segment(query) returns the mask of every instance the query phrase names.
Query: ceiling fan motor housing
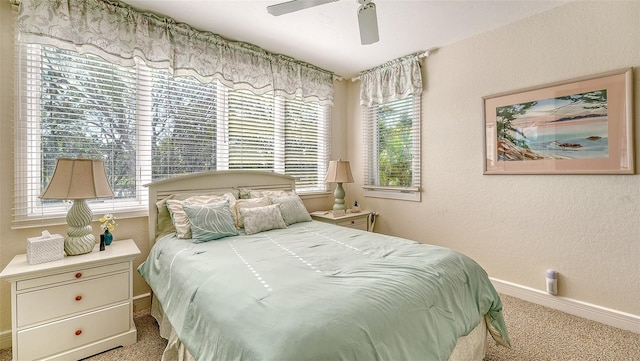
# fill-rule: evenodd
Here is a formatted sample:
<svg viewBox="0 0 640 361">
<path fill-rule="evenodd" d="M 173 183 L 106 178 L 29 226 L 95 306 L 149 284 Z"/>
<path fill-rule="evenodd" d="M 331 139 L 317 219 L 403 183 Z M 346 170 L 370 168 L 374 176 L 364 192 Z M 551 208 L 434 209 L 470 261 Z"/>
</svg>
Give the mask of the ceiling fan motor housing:
<svg viewBox="0 0 640 361">
<path fill-rule="evenodd" d="M 365 45 L 372 44 L 379 41 L 378 27 L 377 20 L 376 7 L 374 3 L 370 0 L 359 0 L 357 1 L 363 5 L 358 9 L 358 19 L 360 30 L 361 44 Z"/>
</svg>

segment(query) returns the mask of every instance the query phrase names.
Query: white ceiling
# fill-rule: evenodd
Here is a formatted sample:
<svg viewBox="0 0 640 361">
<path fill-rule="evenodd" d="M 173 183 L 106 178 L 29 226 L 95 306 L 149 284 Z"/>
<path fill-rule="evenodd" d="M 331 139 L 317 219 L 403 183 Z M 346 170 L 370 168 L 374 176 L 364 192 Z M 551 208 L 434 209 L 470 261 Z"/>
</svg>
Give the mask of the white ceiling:
<svg viewBox="0 0 640 361">
<path fill-rule="evenodd" d="M 128 4 L 140 10 L 153 12 L 189 24 L 197 29 L 210 31 L 229 39 L 251 43 L 271 52 L 284 54 L 315 65 L 347 78 L 388 61 L 414 52 L 432 50 L 497 28 L 564 4 L 567 0 L 548 1 L 538 0 L 473 0 L 469 1 L 439 0 L 375 0 L 381 41 L 370 45 L 360 45 L 357 16 L 358 0 L 343 0 L 276 17 L 267 13 L 266 6 L 285 1 L 225 0 L 123 0 Z"/>
</svg>

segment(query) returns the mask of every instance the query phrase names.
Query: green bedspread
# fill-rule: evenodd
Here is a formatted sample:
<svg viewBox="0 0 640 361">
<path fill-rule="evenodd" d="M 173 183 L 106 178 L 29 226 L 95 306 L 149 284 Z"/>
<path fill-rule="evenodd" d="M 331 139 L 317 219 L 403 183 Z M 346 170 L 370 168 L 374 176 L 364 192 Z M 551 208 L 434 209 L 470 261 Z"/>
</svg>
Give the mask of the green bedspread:
<svg viewBox="0 0 640 361">
<path fill-rule="evenodd" d="M 268 231 L 248 236 L 243 235 L 197 244 L 170 236 L 159 239 L 138 271 L 150 285 L 181 340 L 197 360 L 447 360 L 459 337 L 468 334 L 487 313 L 487 320 L 502 337 L 495 340 L 508 344 L 508 337 L 502 316 L 502 304 L 484 270 L 470 258 L 449 249 L 313 221 L 295 224 L 286 229 Z"/>
</svg>

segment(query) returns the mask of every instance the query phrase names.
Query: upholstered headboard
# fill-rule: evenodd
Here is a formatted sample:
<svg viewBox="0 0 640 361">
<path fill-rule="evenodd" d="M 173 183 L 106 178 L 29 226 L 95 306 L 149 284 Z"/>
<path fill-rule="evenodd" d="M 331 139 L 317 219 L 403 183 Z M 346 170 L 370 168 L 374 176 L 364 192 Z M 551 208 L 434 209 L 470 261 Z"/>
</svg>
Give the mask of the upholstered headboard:
<svg viewBox="0 0 640 361">
<path fill-rule="evenodd" d="M 155 243 L 158 214 L 157 203 L 167 197 L 174 195 L 194 195 L 215 192 L 236 191 L 242 189 L 265 190 L 295 190 L 295 178 L 287 175 L 263 171 L 239 170 L 229 170 L 198 173 L 175 177 L 155 182 L 145 185 L 149 190 L 149 241 L 151 246 Z"/>
</svg>

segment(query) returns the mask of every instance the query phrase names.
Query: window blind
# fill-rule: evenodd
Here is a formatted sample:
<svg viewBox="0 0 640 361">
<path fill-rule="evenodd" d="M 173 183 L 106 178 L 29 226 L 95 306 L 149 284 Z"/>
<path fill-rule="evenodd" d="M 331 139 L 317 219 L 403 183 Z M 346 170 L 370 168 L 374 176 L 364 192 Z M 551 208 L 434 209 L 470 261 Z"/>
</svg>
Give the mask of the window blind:
<svg viewBox="0 0 640 361">
<path fill-rule="evenodd" d="M 328 161 L 330 138 L 329 126 L 330 120 L 330 107 L 313 102 L 305 102 L 300 99 L 285 99 L 268 94 L 258 96 L 246 90 L 228 91 L 228 100 L 226 104 L 228 116 L 228 127 L 229 169 L 254 169 L 271 170 L 296 177 L 296 189 L 300 192 L 326 191 L 327 187 L 324 178 Z"/>
<path fill-rule="evenodd" d="M 203 84 L 190 77 L 173 77 L 165 70 L 152 70 L 150 105 L 152 116 L 152 176 L 154 181 L 177 175 L 216 170 L 217 119 L 218 111 L 215 83 Z"/>
<path fill-rule="evenodd" d="M 228 104 L 229 129 L 228 133 L 229 153 L 229 169 L 256 169 L 267 170 L 274 169 L 274 150 L 276 138 L 275 129 L 274 99 L 270 94 L 257 96 L 243 89 L 238 91 L 229 91 Z"/>
<path fill-rule="evenodd" d="M 384 103 L 363 107 L 364 118 L 365 170 L 365 182 L 364 189 L 370 193 L 365 195 L 395 198 L 419 198 L 420 182 L 420 96 L 414 94 L 405 98 Z M 398 197 L 391 195 L 401 193 L 405 194 Z"/>
<path fill-rule="evenodd" d="M 297 100 L 286 101 L 284 112 L 286 121 L 284 131 L 285 136 L 284 173 L 297 177 L 296 186 L 311 191 L 323 191 L 327 189 L 327 185 L 324 181 L 328 164 L 328 156 L 330 152 L 329 107 L 320 105 L 316 103 L 308 103 Z"/>
</svg>

